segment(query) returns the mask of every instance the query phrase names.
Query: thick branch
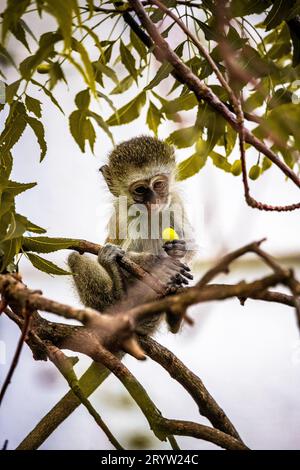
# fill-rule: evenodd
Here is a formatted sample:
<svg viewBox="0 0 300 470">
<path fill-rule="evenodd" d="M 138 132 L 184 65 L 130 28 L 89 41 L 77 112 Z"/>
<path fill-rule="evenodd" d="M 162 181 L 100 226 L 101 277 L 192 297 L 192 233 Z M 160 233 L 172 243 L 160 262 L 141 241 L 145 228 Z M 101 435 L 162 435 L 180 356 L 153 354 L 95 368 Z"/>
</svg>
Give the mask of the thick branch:
<svg viewBox="0 0 300 470">
<path fill-rule="evenodd" d="M 149 318 L 157 313 L 166 312 L 168 316 L 177 318 L 184 315 L 186 310 L 189 306 L 197 303 L 228 298 L 235 296 L 243 300 L 247 298 L 258 298 L 268 301 L 272 300 L 290 305 L 295 305 L 295 300 L 299 293 L 299 284 L 290 270 L 283 269 L 270 257 L 260 249 L 259 242 L 255 242 L 232 253 L 223 258 L 202 280 L 201 285 L 186 289 L 181 293 L 139 306 L 125 312 L 121 312 L 111 317 L 107 315 L 101 315 L 97 312 L 89 309 L 76 309 L 44 298 L 40 292 L 31 291 L 22 284 L 19 278 L 8 275 L 0 275 L 0 288 L 4 301 L 14 308 L 16 314 L 25 302 L 33 308 L 38 308 L 65 315 L 72 319 L 72 313 L 83 322 L 84 326 L 76 326 L 53 323 L 39 317 L 36 312 L 33 316 L 33 323 L 27 343 L 33 348 L 35 333 L 44 341 L 49 341 L 58 347 L 66 347 L 75 351 L 80 351 L 94 359 L 99 360 L 99 349 L 110 348 L 116 352 L 121 351 L 123 339 L 134 338 L 136 321 Z M 249 283 L 244 282 L 234 285 L 206 285 L 217 273 L 226 268 L 235 258 L 248 251 L 255 251 L 273 270 L 274 274 Z M 69 393 L 38 425 L 20 446 L 21 449 L 37 448 L 53 431 L 80 403 L 74 393 Z M 97 364 L 78 382 L 87 397 L 94 390 L 108 373 L 107 369 L 102 370 L 100 378 L 97 373 Z M 269 292 L 268 288 L 279 283 L 293 286 L 293 298 L 280 293 Z M 22 316 L 15 318 L 9 316 L 22 328 Z M 215 415 L 211 417 L 217 427 L 217 409 L 215 409 Z M 219 426 L 231 426 L 225 423 L 220 421 Z M 202 407 L 207 414 L 212 411 Z M 197 393 L 191 388 L 189 393 Z M 189 428 L 188 432 L 194 432 Z M 234 433 L 234 428 L 230 430 Z"/>
<path fill-rule="evenodd" d="M 170 420 L 163 417 L 142 386 L 135 378 L 122 362 L 121 362 L 113 355 L 108 351 L 99 348 L 96 359 L 112 371 L 117 378 L 121 381 L 143 412 L 148 421 L 151 428 L 155 434 L 159 439 L 164 440 L 171 435 L 179 435 L 190 436 L 206 440 L 228 450 L 247 450 L 248 448 L 240 441 L 231 436 L 220 431 L 197 423 L 175 420 Z"/>
<path fill-rule="evenodd" d="M 174 379 L 184 387 L 194 400 L 198 406 L 200 414 L 206 417 L 214 427 L 234 437 L 242 442 L 238 433 L 229 419 L 210 394 L 199 377 L 198 377 L 183 364 L 173 353 L 150 337 L 140 338 L 141 345 L 149 357 L 161 365 L 170 375 Z"/>
</svg>

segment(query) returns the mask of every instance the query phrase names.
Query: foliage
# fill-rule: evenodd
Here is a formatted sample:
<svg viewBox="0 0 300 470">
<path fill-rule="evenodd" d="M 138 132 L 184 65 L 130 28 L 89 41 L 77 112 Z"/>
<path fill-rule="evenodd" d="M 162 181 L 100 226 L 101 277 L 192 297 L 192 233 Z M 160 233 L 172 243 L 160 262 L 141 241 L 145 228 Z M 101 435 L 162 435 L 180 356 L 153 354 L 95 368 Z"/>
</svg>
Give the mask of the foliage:
<svg viewBox="0 0 300 470">
<path fill-rule="evenodd" d="M 236 133 L 218 113 L 203 102 L 198 102 L 193 94 L 176 79 L 176 73 L 168 63 L 160 64 L 154 73 L 150 60 L 154 48 L 125 20 L 128 12 L 135 18 L 128 3 L 112 1 L 49 0 L 8 0 L 2 15 L 0 55 L 2 67 L 1 76 L 6 85 L 6 105 L 0 105 L 0 111 L 6 118 L 0 137 L 0 195 L 1 199 L 0 218 L 0 249 L 1 271 L 17 269 L 12 263 L 16 254 L 21 253 L 24 233 L 44 233 L 43 229 L 15 211 L 15 196 L 33 187 L 35 183 L 25 184 L 12 182 L 10 178 L 13 150 L 27 127 L 33 132 L 40 148 L 40 161 L 46 157 L 47 147 L 42 112 L 49 99 L 58 112 L 64 112 L 55 96 L 55 89 L 60 81 L 71 89 L 72 75 L 68 75 L 66 67 L 69 63 L 82 78 L 82 90 L 76 95 L 74 109 L 68 118 L 70 131 L 81 151 L 85 152 L 87 143 L 94 151 L 96 137 L 95 124 L 113 140 L 110 127 L 126 124 L 137 118 L 144 111 L 145 121 L 150 131 L 157 135 L 162 121 L 171 121 L 176 127 L 167 140 L 178 148 L 190 148 L 190 156 L 178 166 L 178 178 L 182 180 L 194 175 L 210 161 L 219 169 L 238 177 L 241 173 L 240 161 L 232 161 L 232 153 L 236 143 Z M 258 114 L 262 119 L 254 124 L 254 134 L 261 139 L 268 139 L 273 133 L 278 137 L 272 148 L 293 169 L 298 166 L 299 156 L 299 109 L 293 99 L 300 85 L 300 43 L 299 26 L 300 0 L 278 1 L 230 0 L 231 24 L 224 35 L 233 50 L 243 73 L 235 86 L 243 92 L 244 112 Z M 221 71 L 226 70 L 219 44 L 220 35 L 216 20 L 216 2 L 209 0 L 188 2 L 164 0 L 170 11 L 178 13 L 194 34 L 207 49 Z M 165 38 L 173 44 L 177 41 L 176 52 L 189 68 L 208 84 L 214 92 L 223 102 L 228 103 L 228 96 L 222 87 L 216 85 L 215 73 L 188 38 L 178 33 L 178 27 L 153 5 L 144 5 L 153 22 L 159 24 Z M 28 254 L 29 259 L 34 266 L 51 273 L 66 273 L 35 254 Z M 54 28 L 37 37 L 27 23 L 35 24 L 46 19 L 50 14 Z M 249 178 L 256 179 L 271 166 L 271 162 L 265 157 L 249 169 Z M 95 101 L 109 103 L 112 114 L 104 117 L 92 109 Z M 16 41 L 22 45 L 24 57 L 18 63 L 12 52 Z M 168 92 L 161 97 L 161 83 Z M 123 94 L 125 102 L 121 107 L 118 103 Z M 39 252 L 33 242 L 31 252 Z M 133 90 L 135 98 L 126 99 Z M 7 76 L 14 75 L 14 81 L 7 80 Z M 190 123 L 182 128 L 183 119 Z M 108 24 L 109 28 L 102 28 L 103 23 Z"/>
</svg>

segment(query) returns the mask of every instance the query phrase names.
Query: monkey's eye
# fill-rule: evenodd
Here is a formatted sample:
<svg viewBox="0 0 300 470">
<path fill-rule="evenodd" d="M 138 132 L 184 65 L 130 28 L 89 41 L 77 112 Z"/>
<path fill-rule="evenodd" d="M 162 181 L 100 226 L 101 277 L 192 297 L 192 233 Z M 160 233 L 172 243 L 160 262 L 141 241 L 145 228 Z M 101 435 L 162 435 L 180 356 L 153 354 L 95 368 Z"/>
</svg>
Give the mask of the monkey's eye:
<svg viewBox="0 0 300 470">
<path fill-rule="evenodd" d="M 138 194 L 143 194 L 145 193 L 147 188 L 146 187 L 141 185 L 142 186 L 137 186 L 134 190 L 135 193 Z"/>
<path fill-rule="evenodd" d="M 166 182 L 164 181 L 158 180 L 160 181 L 156 181 L 153 185 L 154 190 L 161 190 L 165 188 L 166 186 Z"/>
</svg>

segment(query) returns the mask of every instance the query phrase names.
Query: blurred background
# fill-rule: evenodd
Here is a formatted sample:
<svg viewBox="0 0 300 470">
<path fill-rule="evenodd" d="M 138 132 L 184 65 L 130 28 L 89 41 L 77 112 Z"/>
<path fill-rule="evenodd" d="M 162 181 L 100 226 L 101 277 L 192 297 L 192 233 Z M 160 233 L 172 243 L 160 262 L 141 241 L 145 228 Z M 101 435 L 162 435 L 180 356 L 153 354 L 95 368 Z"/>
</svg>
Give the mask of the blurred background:
<svg viewBox="0 0 300 470">
<path fill-rule="evenodd" d="M 298 449 L 300 441 L 300 342 L 293 309 L 284 306 L 248 300 L 242 308 L 237 299 L 200 305 L 189 310 L 196 323 L 193 327 L 185 325 L 180 333 L 174 336 L 163 326 L 156 336 L 159 341 L 173 351 L 201 379 L 232 421 L 247 445 L 254 449 Z M 24 182 L 36 181 L 39 185 L 19 197 L 16 210 L 48 230 L 48 235 L 86 239 L 98 243 L 103 243 L 111 199 L 98 170 L 113 145 L 102 131 L 98 131 L 94 156 L 88 149 L 83 155 L 69 133 L 67 116 L 74 110 L 74 95 L 85 86 L 70 66 L 68 72 L 73 87 L 69 89 L 63 84 L 56 86 L 55 95 L 65 111 L 66 117 L 49 103 L 43 113 L 48 151 L 45 159 L 40 165 L 38 146 L 30 130 L 26 131 L 14 150 L 13 180 Z M 300 271 L 300 255 L 299 244 L 300 224 L 299 211 L 288 213 L 267 213 L 249 208 L 244 201 L 241 178 L 218 170 L 209 161 L 200 173 L 180 184 L 193 222 L 195 207 L 201 214 L 195 228 L 200 250 L 194 269 L 196 279 L 221 255 L 251 241 L 267 237 L 264 248 L 285 265 Z M 8 449 L 13 449 L 69 388 L 52 364 L 33 361 L 30 349 L 26 345 L 0 412 L 0 446 L 8 438 Z M 126 448 L 169 448 L 168 443 L 162 443 L 153 436 L 144 417 L 118 380 L 112 376 L 92 395 L 92 402 L 116 436 Z M 142 363 L 127 357 L 125 363 L 141 382 L 164 416 L 208 423 L 199 414 L 196 406 L 184 390 L 169 377 L 167 373 L 149 359 Z M 42 449 L 111 449 L 110 444 L 82 405 L 43 444 Z M 69 277 L 51 277 L 35 270 L 23 258 L 19 264 L 24 280 L 30 288 L 42 289 L 45 296 L 72 305 L 80 305 Z M 258 200 L 272 204 L 286 204 L 298 201 L 298 190 L 274 166 L 251 185 L 253 193 Z M 19 335 L 17 327 L 2 314 L 0 321 L 1 361 L 0 373 L 3 380 L 11 362 Z M 253 257 L 235 263 L 229 275 L 219 277 L 217 281 L 232 283 L 244 279 L 249 280 L 263 276 L 269 270 Z M 139 118 L 130 124 L 111 128 L 117 143 L 140 134 L 147 134 L 144 111 Z M 193 114 L 184 111 L 181 123 L 161 125 L 158 137 L 165 138 L 173 130 L 193 123 Z M 214 445 L 190 438 L 177 438 L 181 447 L 189 449 L 214 449 Z M 51 25 L 50 18 L 33 25 L 28 14 L 28 24 L 39 34 Z M 62 251 L 46 257 L 64 267 L 68 253 Z M 105 119 L 111 114 L 104 102 L 92 104 Z M 91 361 L 81 355 L 76 371 L 81 374 Z M 189 156 L 190 149 L 176 151 L 178 162 Z M 165 80 L 157 90 L 162 97 L 169 88 Z M 255 162 L 258 156 L 250 149 L 247 154 L 248 162 Z M 113 101 L 118 108 L 124 103 L 124 98 L 116 96 Z M 9 83 L 14 79 L 13 70 L 6 69 Z M 17 48 L 13 52 L 17 58 L 24 53 Z M 39 91 L 30 91 L 31 95 L 39 99 Z M 154 62 L 151 70 L 154 75 L 157 67 Z M 54 315 L 47 315 L 53 321 L 58 321 Z M 239 158 L 236 150 L 231 160 Z M 116 33 L 122 33 L 122 27 L 118 26 Z M 126 101 L 135 95 L 127 95 Z"/>
</svg>

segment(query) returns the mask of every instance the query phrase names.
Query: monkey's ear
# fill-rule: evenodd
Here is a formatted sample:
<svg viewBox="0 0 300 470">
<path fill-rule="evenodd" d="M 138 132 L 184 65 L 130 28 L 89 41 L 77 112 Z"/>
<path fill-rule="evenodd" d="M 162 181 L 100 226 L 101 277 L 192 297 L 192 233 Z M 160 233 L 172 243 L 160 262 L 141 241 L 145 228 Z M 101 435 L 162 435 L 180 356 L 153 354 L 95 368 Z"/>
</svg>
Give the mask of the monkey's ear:
<svg viewBox="0 0 300 470">
<path fill-rule="evenodd" d="M 111 193 L 115 195 L 113 188 L 112 176 L 108 165 L 103 165 L 99 170 L 102 174 Z"/>
</svg>

